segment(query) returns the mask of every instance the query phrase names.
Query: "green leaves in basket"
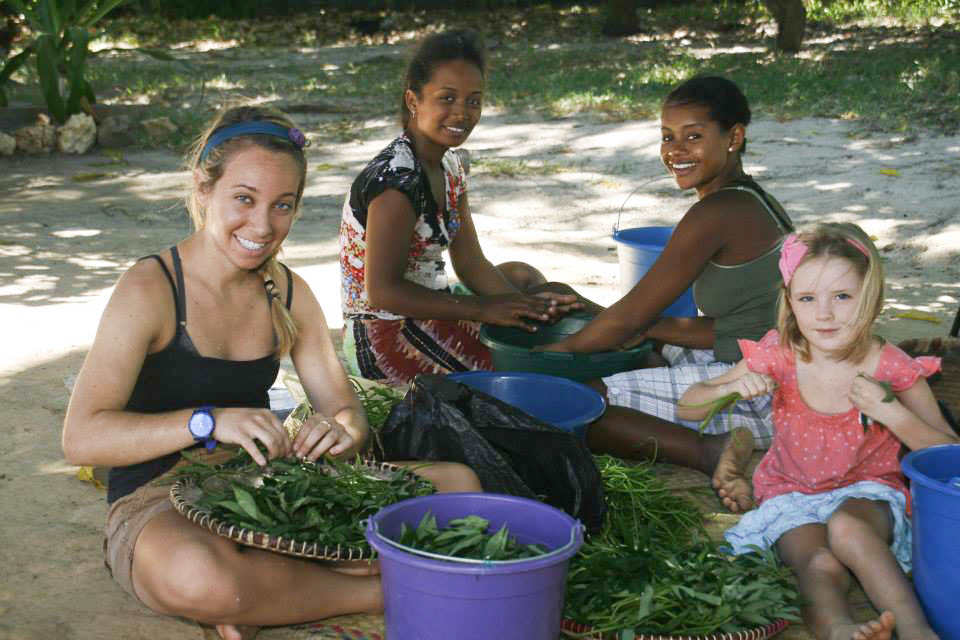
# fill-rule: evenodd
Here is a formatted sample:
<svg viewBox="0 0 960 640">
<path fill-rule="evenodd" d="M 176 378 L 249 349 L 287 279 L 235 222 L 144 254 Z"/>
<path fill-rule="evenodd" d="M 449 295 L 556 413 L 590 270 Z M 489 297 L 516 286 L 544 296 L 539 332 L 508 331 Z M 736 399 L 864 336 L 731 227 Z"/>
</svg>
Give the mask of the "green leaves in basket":
<svg viewBox="0 0 960 640">
<path fill-rule="evenodd" d="M 358 462 L 354 464 L 328 460 L 319 464 L 304 463 L 294 458 L 274 459 L 264 469 L 255 464 L 241 449 L 229 462 L 215 468 L 197 463 L 186 466 L 180 475 L 192 478 L 204 492 L 193 506 L 208 511 L 217 520 L 267 534 L 292 539 L 298 542 L 317 542 L 324 545 L 367 548 L 362 522 L 385 506 L 404 499 L 433 493 L 433 486 L 404 469 L 383 469 Z"/>
<path fill-rule="evenodd" d="M 402 523 L 398 542 L 404 546 L 444 556 L 482 560 L 500 561 L 528 558 L 545 554 L 547 549 L 537 544 L 519 545 L 511 535 L 505 523 L 495 534 L 488 534 L 489 521 L 479 516 L 473 515 L 450 520 L 445 528 L 437 528 L 436 518 L 428 511 L 415 529 L 410 527 L 406 523 Z"/>
</svg>

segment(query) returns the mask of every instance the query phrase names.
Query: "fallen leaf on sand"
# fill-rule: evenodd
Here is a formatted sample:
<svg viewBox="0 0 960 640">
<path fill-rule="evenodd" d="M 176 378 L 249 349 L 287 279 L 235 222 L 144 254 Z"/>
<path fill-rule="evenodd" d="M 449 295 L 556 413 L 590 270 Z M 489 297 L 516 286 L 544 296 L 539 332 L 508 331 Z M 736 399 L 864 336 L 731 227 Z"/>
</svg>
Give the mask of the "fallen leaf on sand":
<svg viewBox="0 0 960 640">
<path fill-rule="evenodd" d="M 84 172 L 82 173 L 78 173 L 72 176 L 71 179 L 76 182 L 89 182 L 113 176 L 109 173 L 97 172 Z"/>
<path fill-rule="evenodd" d="M 941 319 L 932 314 L 920 311 L 912 310 L 907 310 L 893 315 L 894 318 L 901 318 L 926 321 L 935 324 L 941 324 Z"/>
<path fill-rule="evenodd" d="M 94 468 L 91 466 L 81 466 L 77 471 L 75 475 L 79 480 L 93 484 L 97 489 L 103 489 L 104 485 L 94 476 Z"/>
</svg>

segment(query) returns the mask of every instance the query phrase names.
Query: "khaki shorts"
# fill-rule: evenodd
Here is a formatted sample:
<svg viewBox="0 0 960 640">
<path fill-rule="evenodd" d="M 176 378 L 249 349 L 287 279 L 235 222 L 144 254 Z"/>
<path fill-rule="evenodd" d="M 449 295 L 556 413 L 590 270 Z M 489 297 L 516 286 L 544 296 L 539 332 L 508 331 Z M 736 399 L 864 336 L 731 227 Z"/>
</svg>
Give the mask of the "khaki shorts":
<svg viewBox="0 0 960 640">
<path fill-rule="evenodd" d="M 170 485 L 156 486 L 148 484 L 114 502 L 109 509 L 106 522 L 104 546 L 105 563 L 113 578 L 124 590 L 139 601 L 133 586 L 132 575 L 132 568 L 135 544 L 141 532 L 148 522 L 161 513 L 175 509 L 169 497 Z"/>
<path fill-rule="evenodd" d="M 115 581 L 127 592 L 140 601 L 134 589 L 132 579 L 132 568 L 135 545 L 140 534 L 148 522 L 161 513 L 176 509 L 169 497 L 174 475 L 190 461 L 182 458 L 171 470 L 129 494 L 117 500 L 110 506 L 106 521 L 104 546 L 105 564 Z M 235 449 L 228 447 L 218 447 L 213 453 L 200 449 L 191 450 L 191 457 L 211 465 L 219 464 L 230 458 Z"/>
</svg>

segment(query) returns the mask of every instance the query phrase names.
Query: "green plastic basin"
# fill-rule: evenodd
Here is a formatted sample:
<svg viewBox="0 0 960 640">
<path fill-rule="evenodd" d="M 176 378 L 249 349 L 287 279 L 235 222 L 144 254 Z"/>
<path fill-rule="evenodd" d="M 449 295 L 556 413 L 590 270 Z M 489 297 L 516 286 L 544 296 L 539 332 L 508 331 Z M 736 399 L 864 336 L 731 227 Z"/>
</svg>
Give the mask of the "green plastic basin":
<svg viewBox="0 0 960 640">
<path fill-rule="evenodd" d="M 490 325 L 483 325 L 480 334 L 480 341 L 491 350 L 494 367 L 496 371 L 526 371 L 558 376 L 579 381 L 591 380 L 640 367 L 653 346 L 647 341 L 632 349 L 588 354 L 536 351 L 534 347 L 553 343 L 575 333 L 588 324 L 593 317 L 585 314 L 571 314 L 552 324 L 539 325 L 538 332 L 531 333 L 519 328 Z"/>
</svg>

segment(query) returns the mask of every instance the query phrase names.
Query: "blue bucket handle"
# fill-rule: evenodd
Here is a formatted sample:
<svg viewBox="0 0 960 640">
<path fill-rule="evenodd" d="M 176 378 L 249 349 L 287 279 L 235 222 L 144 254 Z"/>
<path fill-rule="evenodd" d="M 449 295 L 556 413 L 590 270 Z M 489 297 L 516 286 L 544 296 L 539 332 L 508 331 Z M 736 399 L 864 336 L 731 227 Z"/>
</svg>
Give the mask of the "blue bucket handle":
<svg viewBox="0 0 960 640">
<path fill-rule="evenodd" d="M 568 543 L 548 553 L 533 557 L 510 560 L 500 560 L 496 561 L 479 559 L 451 557 L 403 545 L 380 533 L 379 524 L 375 519 L 367 519 L 365 528 L 383 542 L 395 548 L 411 554 L 447 562 L 491 566 L 505 566 L 550 558 L 564 553 L 569 549 L 576 546 L 578 542 L 578 534 L 581 539 L 586 528 L 578 519 L 571 528 L 571 537 Z"/>
<path fill-rule="evenodd" d="M 618 211 L 616 223 L 614 225 L 612 231 L 614 235 L 618 234 L 620 217 L 627 202 L 636 192 L 652 183 L 663 179 L 665 176 L 659 176 L 652 178 L 645 181 L 633 189 L 627 196 L 621 205 Z"/>
</svg>

